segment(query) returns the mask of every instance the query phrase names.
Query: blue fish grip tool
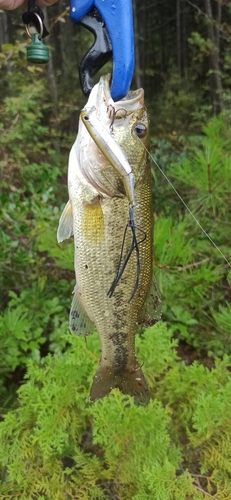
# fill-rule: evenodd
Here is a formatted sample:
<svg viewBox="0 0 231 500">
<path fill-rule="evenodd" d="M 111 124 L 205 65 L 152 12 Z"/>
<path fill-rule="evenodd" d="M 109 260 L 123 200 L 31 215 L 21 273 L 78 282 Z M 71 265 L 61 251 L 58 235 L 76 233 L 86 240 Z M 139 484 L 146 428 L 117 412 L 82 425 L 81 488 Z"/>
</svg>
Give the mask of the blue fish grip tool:
<svg viewBox="0 0 231 500">
<path fill-rule="evenodd" d="M 134 38 L 133 21 L 132 0 L 71 0 L 70 7 L 70 16 L 72 21 L 80 24 L 92 32 L 95 38 L 94 43 L 80 63 L 79 70 L 80 81 L 83 93 L 88 96 L 94 86 L 93 77 L 112 57 L 113 61 L 113 69 L 111 87 L 111 94 L 114 101 L 119 100 L 126 96 L 130 88 L 134 69 Z"/>
</svg>

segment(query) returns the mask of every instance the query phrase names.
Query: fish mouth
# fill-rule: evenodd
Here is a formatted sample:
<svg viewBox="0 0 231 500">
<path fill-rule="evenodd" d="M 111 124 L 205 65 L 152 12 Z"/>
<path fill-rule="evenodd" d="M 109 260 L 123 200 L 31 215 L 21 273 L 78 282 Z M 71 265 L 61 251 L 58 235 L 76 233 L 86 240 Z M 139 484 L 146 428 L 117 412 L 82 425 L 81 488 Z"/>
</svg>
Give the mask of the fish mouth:
<svg viewBox="0 0 231 500">
<path fill-rule="evenodd" d="M 144 90 L 141 88 L 133 91 L 129 91 L 127 95 L 122 99 L 118 101 L 114 102 L 111 96 L 110 90 L 111 74 L 107 74 L 102 76 L 101 77 L 99 83 L 94 87 L 90 95 L 87 105 L 88 108 L 92 108 L 99 109 L 103 104 L 107 109 L 111 106 L 116 112 L 121 109 L 125 110 L 127 115 L 135 111 L 144 107 Z"/>
<path fill-rule="evenodd" d="M 108 74 L 101 77 L 99 82 L 99 86 L 104 94 L 107 103 L 108 100 L 108 105 L 111 104 L 111 100 L 112 101 L 115 107 L 119 107 L 123 106 L 125 108 L 130 107 L 133 109 L 137 109 L 136 106 L 138 104 L 141 106 L 139 107 L 143 106 L 144 102 L 144 90 L 141 88 L 134 91 L 129 91 L 127 95 L 122 99 L 118 101 L 114 102 L 112 98 L 111 99 L 110 88 L 111 76 L 112 75 Z"/>
</svg>

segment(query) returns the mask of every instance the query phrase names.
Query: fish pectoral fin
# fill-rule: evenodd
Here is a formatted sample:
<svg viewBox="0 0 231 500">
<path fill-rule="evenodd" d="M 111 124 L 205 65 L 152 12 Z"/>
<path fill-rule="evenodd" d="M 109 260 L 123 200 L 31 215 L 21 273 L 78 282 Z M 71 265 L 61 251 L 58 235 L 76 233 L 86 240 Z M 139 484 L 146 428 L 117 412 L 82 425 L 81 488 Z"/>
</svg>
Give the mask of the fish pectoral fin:
<svg viewBox="0 0 231 500">
<path fill-rule="evenodd" d="M 147 297 L 144 306 L 138 319 L 138 332 L 151 326 L 158 322 L 161 317 L 162 311 L 162 305 L 160 296 L 160 292 L 155 278 L 154 273 L 152 279 L 152 280 L 148 296 Z"/>
<path fill-rule="evenodd" d="M 113 367 L 105 367 L 101 362 L 95 375 L 90 392 L 90 400 L 93 402 L 108 395 L 112 389 L 117 388 L 124 394 L 127 394 L 134 397 L 134 404 L 146 406 L 150 400 L 150 395 L 148 387 L 141 368 L 136 360 L 136 365 L 133 371 L 125 370 L 118 373 L 118 371 L 114 372 Z"/>
<path fill-rule="evenodd" d="M 66 205 L 63 211 L 59 221 L 59 224 L 57 232 L 57 240 L 59 243 L 69 238 L 73 235 L 73 219 L 72 208 L 70 200 L 69 200 Z"/>
<path fill-rule="evenodd" d="M 94 324 L 89 318 L 85 312 L 81 304 L 80 304 L 76 289 L 76 287 L 74 291 L 74 296 L 72 302 L 69 318 L 69 324 L 70 332 L 75 335 L 78 336 L 86 336 L 90 335 L 94 332 L 95 328 Z"/>
</svg>

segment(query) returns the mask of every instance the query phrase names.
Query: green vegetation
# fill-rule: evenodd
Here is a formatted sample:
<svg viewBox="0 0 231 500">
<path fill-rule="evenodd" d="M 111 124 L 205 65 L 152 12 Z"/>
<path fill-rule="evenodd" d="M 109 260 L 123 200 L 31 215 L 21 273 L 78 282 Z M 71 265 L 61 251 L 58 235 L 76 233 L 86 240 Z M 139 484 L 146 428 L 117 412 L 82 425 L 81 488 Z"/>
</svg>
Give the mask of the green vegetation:
<svg viewBox="0 0 231 500">
<path fill-rule="evenodd" d="M 231 382 L 227 366 L 229 362 L 228 357 L 216 362 L 212 371 L 197 362 L 188 367 L 178 360 L 175 352 L 176 342 L 171 340 L 172 333 L 162 322 L 146 332 L 142 340 L 138 340 L 139 357 L 145 361 L 144 366 L 153 397 L 148 407 L 138 407 L 127 397 L 114 390 L 109 397 L 92 405 L 88 403 L 89 385 L 99 357 L 97 337 L 90 338 L 87 347 L 83 339 L 71 338 L 69 348 L 63 356 L 47 356 L 41 365 L 32 361 L 28 363 L 27 379 L 19 391 L 19 408 L 8 413 L 0 427 L 1 448 L 0 459 L 3 467 L 7 467 L 7 473 L 3 474 L 1 492 L 3 498 L 18 496 L 22 499 L 40 498 L 47 499 L 76 498 L 80 499 L 121 498 L 147 499 L 151 498 L 166 499 L 204 498 L 203 488 L 212 493 L 216 490 L 216 499 L 230 499 L 230 438 L 231 426 L 230 415 L 231 405 L 230 398 Z"/>
<path fill-rule="evenodd" d="M 93 404 L 88 403 L 89 389 L 100 355 L 97 333 L 86 340 L 70 336 L 68 329 L 68 317 L 74 281 L 72 241 L 57 245 L 56 238 L 58 220 L 67 198 L 66 178 L 68 153 L 75 137 L 76 126 L 69 123 L 76 107 L 75 120 L 84 101 L 78 88 L 66 103 L 64 96 L 69 83 L 58 74 L 58 103 L 56 108 L 47 87 L 45 68 L 27 67 L 24 56 L 25 44 L 4 45 L 0 57 L 1 78 L 0 91 L 0 167 L 1 181 L 0 204 L 1 229 L 0 236 L 0 287 L 1 293 L 0 316 L 0 499 L 41 500 L 103 499 L 124 500 L 231 500 L 231 342 L 230 267 L 195 222 L 156 166 L 152 162 L 155 227 L 155 270 L 163 300 L 163 320 L 137 338 L 137 356 L 143 367 L 152 395 L 151 401 L 147 408 L 135 406 L 132 399 L 115 390 L 108 397 Z M 194 79 L 186 87 L 173 67 L 171 80 L 163 82 L 158 105 L 153 105 L 149 94 L 152 129 L 151 147 L 154 157 L 203 227 L 230 262 L 230 241 L 231 131 L 229 106 L 217 116 L 211 116 L 211 102 L 205 98 L 207 81 L 203 75 L 203 62 L 209 47 L 209 41 L 193 32 L 189 42 L 193 56 L 191 72 L 199 65 Z M 223 83 L 228 82 L 230 64 L 226 49 L 222 54 L 225 61 Z M 204 87 L 197 93 L 192 85 L 203 76 Z M 77 71 L 70 65 L 69 74 L 77 80 Z M 224 98 L 229 102 L 228 90 Z"/>
</svg>

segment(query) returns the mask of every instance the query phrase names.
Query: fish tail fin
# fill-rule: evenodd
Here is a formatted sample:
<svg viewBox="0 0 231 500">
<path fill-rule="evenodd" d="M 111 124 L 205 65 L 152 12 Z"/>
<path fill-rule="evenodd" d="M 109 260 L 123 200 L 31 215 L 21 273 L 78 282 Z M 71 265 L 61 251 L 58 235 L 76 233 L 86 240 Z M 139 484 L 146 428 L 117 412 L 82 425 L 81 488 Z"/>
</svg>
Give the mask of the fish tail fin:
<svg viewBox="0 0 231 500">
<path fill-rule="evenodd" d="M 147 405 L 149 401 L 150 397 L 148 386 L 143 374 L 142 370 L 140 366 L 137 361 L 135 369 L 132 372 L 127 370 L 119 373 L 110 368 L 103 366 L 101 362 L 100 364 L 94 378 L 91 389 L 90 394 L 90 400 L 93 402 L 108 395 L 112 389 L 116 388 L 120 389 L 122 393 L 127 394 L 134 397 L 135 404 L 142 405 Z"/>
</svg>

